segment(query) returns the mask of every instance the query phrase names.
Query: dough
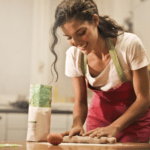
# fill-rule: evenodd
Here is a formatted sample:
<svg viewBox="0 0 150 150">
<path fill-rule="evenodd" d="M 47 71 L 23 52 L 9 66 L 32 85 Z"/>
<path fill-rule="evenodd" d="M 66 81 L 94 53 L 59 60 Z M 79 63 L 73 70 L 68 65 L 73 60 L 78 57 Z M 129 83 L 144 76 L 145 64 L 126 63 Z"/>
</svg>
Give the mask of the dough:
<svg viewBox="0 0 150 150">
<path fill-rule="evenodd" d="M 112 138 L 107 138 L 108 143 L 109 143 L 113 144 L 117 142 L 116 138 L 114 137 L 110 137 Z"/>
<path fill-rule="evenodd" d="M 105 137 L 100 137 L 101 143 L 101 144 L 105 144 L 109 142 L 108 141 L 107 139 L 109 138 Z"/>
<path fill-rule="evenodd" d="M 77 136 L 73 136 L 71 140 L 73 143 L 78 143 L 78 137 Z"/>
<path fill-rule="evenodd" d="M 114 137 L 109 138 L 107 137 L 99 137 L 101 138 L 95 137 L 94 138 L 87 136 L 83 136 L 85 137 L 79 136 L 72 136 L 70 139 L 69 136 L 64 136 L 63 139 L 63 143 L 87 143 L 91 144 L 89 143 L 94 144 L 104 144 L 109 143 L 113 144 L 117 142 L 116 138 Z"/>
</svg>

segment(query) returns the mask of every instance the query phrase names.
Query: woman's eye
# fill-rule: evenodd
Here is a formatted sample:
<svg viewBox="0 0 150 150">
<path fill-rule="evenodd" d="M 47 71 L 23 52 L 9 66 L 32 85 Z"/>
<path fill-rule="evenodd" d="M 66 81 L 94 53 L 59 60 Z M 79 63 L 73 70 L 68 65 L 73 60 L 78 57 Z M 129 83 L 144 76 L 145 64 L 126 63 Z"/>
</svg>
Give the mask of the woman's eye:
<svg viewBox="0 0 150 150">
<path fill-rule="evenodd" d="M 85 31 L 80 34 L 78 35 L 81 36 L 85 34 L 85 33 Z"/>
<path fill-rule="evenodd" d="M 72 37 L 68 37 L 67 40 L 70 40 L 71 38 Z"/>
<path fill-rule="evenodd" d="M 80 34 L 77 35 L 80 36 L 84 35 L 86 31 L 85 31 Z M 69 37 L 68 36 L 67 40 L 71 40 L 73 38 Z"/>
</svg>

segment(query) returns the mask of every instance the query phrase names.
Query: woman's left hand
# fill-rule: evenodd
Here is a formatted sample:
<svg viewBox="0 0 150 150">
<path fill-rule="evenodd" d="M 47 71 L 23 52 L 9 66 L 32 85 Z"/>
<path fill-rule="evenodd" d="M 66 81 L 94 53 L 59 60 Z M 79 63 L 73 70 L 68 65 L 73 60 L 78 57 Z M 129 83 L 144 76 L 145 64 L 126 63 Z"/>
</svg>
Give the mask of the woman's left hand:
<svg viewBox="0 0 150 150">
<path fill-rule="evenodd" d="M 119 132 L 118 128 L 114 127 L 110 125 L 111 126 L 103 127 L 99 127 L 93 130 L 90 130 L 90 131 L 83 134 L 82 136 L 86 136 L 95 137 L 95 136 L 99 137 L 103 136 L 110 137 L 116 137 L 116 136 Z"/>
</svg>

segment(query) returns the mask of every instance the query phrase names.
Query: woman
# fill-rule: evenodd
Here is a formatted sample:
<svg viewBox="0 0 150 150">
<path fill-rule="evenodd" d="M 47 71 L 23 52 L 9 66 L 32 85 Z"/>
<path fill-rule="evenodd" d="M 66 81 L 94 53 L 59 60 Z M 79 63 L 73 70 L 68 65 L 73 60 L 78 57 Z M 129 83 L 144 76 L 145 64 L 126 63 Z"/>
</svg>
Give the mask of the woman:
<svg viewBox="0 0 150 150">
<path fill-rule="evenodd" d="M 55 56 L 55 60 L 53 64 L 56 72 L 55 65 L 57 61 L 57 56 L 54 50 L 54 48 L 57 43 L 56 29 L 60 27 L 68 42 L 71 46 L 66 53 L 66 68 L 65 72 L 67 76 L 71 77 L 72 81 L 75 98 L 73 113 L 73 124 L 72 129 L 61 134 L 70 136 L 77 135 L 96 137 L 106 136 L 109 137 L 116 137 L 118 142 L 149 142 L 150 132 L 149 86 L 148 67 L 150 60 L 146 52 L 140 39 L 135 35 L 127 32 L 113 20 L 106 16 L 100 16 L 98 12 L 97 7 L 93 0 L 63 0 L 58 6 L 55 13 L 55 21 L 52 32 L 54 39 L 53 43 L 50 49 Z M 95 92 L 91 101 L 89 110 L 87 106 L 87 94 L 85 78 L 86 78 L 88 87 Z M 83 126 L 86 119 L 86 132 L 84 131 Z"/>
</svg>

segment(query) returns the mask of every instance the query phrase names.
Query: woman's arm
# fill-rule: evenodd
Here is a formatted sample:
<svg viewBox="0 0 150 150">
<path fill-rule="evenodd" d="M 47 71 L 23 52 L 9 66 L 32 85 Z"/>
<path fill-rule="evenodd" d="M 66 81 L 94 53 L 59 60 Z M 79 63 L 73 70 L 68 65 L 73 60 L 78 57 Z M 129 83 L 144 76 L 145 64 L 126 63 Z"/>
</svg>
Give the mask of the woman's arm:
<svg viewBox="0 0 150 150">
<path fill-rule="evenodd" d="M 86 86 L 85 77 L 81 76 L 83 77 L 73 77 L 72 80 L 73 89 L 75 98 L 74 106 L 73 111 L 73 126 L 83 126 L 84 123 L 86 119 L 88 107 L 87 104 L 87 91 Z"/>
<path fill-rule="evenodd" d="M 71 130 L 61 133 L 63 135 L 61 136 L 69 135 L 69 137 L 72 137 L 74 135 L 82 135 L 84 132 L 83 125 L 86 119 L 87 115 L 88 108 L 87 103 L 87 90 L 86 86 L 85 77 L 81 76 L 83 77 L 73 77 L 72 80 L 73 88 L 75 99 L 73 111 L 73 124 Z"/>
<path fill-rule="evenodd" d="M 92 137 L 97 136 L 99 137 L 104 136 L 112 137 L 113 136 L 115 137 L 118 133 L 127 127 L 131 124 L 137 119 L 144 113 L 147 111 L 150 105 L 149 94 L 149 77 L 147 67 L 146 67 L 133 71 L 133 86 L 135 91 L 136 97 L 137 97 L 135 101 L 127 110 L 124 114 L 107 127 L 97 128 L 88 132 L 82 135 L 84 136 L 88 135 Z"/>
<path fill-rule="evenodd" d="M 147 111 L 150 105 L 149 94 L 149 78 L 148 71 L 147 67 L 146 67 L 136 70 L 133 71 L 133 85 L 135 92 L 136 96 L 136 100 L 135 101 L 128 109 L 123 115 L 110 125 L 116 127 L 121 131 L 127 127 L 137 119 L 144 113 Z"/>
</svg>

